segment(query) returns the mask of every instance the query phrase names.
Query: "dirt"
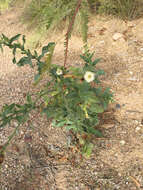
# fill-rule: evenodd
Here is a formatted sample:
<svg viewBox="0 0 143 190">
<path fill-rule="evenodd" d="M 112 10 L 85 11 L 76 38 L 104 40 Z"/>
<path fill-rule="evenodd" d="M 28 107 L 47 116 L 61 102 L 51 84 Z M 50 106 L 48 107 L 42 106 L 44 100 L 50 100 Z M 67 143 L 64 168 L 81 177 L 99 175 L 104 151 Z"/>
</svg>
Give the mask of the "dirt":
<svg viewBox="0 0 143 190">
<path fill-rule="evenodd" d="M 109 86 L 113 92 L 115 101 L 105 114 L 101 123 L 100 128 L 104 134 L 104 138 L 95 139 L 95 147 L 90 159 L 82 159 L 75 147 L 68 147 L 67 143 L 70 139 L 69 133 L 63 129 L 52 128 L 50 123 L 45 117 L 41 118 L 39 114 L 33 113 L 31 121 L 24 125 L 10 144 L 6 152 L 4 161 L 1 166 L 0 183 L 0 190 L 95 190 L 143 190 L 143 95 L 143 19 L 126 22 L 114 18 L 98 16 L 90 19 L 89 28 L 89 42 L 91 50 L 95 50 L 95 57 L 102 58 L 98 67 L 105 70 L 106 74 L 101 80 L 105 86 Z M 4 54 L 1 54 L 0 65 L 0 107 L 5 103 L 18 102 L 22 103 L 24 100 L 24 93 L 35 91 L 32 82 L 34 75 L 34 71 L 28 67 L 19 68 L 12 64 L 12 56 L 9 49 L 5 49 Z M 26 27 L 19 22 L 19 16 L 22 11 L 16 8 L 7 11 L 0 16 L 0 33 L 4 33 L 5 35 L 12 36 L 18 33 L 26 34 L 27 38 L 31 36 L 30 32 L 26 30 Z M 70 48 L 68 60 L 68 64 L 82 64 L 79 55 L 82 50 L 82 42 L 80 37 L 73 36 L 70 42 Z M 50 41 L 56 40 L 57 44 L 54 57 L 53 62 L 63 64 L 63 52 L 64 32 L 55 34 L 42 43 L 44 45 Z M 0 145 L 4 144 L 11 133 L 16 126 L 16 122 L 10 126 L 0 130 Z M 119 33 L 123 36 L 114 42 L 113 38 L 114 33 Z"/>
</svg>

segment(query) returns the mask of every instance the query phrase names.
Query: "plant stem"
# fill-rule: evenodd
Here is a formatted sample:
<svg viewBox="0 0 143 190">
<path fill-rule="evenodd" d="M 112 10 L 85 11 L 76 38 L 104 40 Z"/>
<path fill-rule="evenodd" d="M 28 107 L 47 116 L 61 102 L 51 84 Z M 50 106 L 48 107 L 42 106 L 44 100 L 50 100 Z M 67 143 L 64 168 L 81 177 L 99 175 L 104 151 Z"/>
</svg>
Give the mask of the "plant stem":
<svg viewBox="0 0 143 190">
<path fill-rule="evenodd" d="M 4 151 L 5 151 L 5 150 L 9 144 L 10 142 L 16 134 L 16 133 L 19 128 L 21 124 L 19 123 L 18 125 L 13 132 L 8 138 L 8 140 L 4 145 L 1 151 L 0 152 L 0 153 Z"/>
<path fill-rule="evenodd" d="M 65 41 L 66 47 L 65 52 L 64 67 L 65 67 L 67 63 L 68 48 L 69 40 L 69 35 L 72 29 L 73 23 L 74 25 L 75 18 L 77 14 L 81 4 L 82 0 L 78 0 L 77 5 L 75 9 L 75 11 L 72 17 L 72 19 L 70 23 L 69 22 L 69 26 L 67 32 L 65 36 L 66 36 L 66 43 Z"/>
</svg>

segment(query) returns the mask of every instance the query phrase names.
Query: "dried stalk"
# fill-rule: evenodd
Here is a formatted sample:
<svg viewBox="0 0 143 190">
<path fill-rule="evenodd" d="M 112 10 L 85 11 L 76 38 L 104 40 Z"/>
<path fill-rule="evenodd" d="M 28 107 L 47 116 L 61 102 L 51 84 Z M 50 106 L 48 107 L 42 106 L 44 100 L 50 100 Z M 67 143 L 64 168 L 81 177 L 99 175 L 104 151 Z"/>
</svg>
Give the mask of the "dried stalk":
<svg viewBox="0 0 143 190">
<path fill-rule="evenodd" d="M 74 13 L 72 17 L 72 19 L 69 25 L 67 32 L 65 36 L 66 36 L 65 46 L 66 46 L 65 52 L 64 67 L 66 66 L 67 62 L 68 49 L 69 39 L 69 35 L 72 29 L 73 23 L 74 25 L 75 18 L 77 14 L 81 4 L 82 0 L 78 0 L 76 8 Z"/>
</svg>

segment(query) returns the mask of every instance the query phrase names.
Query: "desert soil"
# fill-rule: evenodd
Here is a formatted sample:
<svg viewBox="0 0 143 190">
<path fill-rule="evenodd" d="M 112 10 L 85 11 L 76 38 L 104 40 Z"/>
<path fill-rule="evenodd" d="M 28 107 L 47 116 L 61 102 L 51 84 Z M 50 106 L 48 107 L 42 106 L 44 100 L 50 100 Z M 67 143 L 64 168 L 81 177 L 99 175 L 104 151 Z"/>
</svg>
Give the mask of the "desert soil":
<svg viewBox="0 0 143 190">
<path fill-rule="evenodd" d="M 95 55 L 97 58 L 102 57 L 101 61 L 98 65 L 98 67 L 105 70 L 106 74 L 101 80 L 105 86 L 109 86 L 113 92 L 115 101 L 106 112 L 100 126 L 104 136 L 102 139 L 95 139 L 95 144 L 93 153 L 89 159 L 82 159 L 74 147 L 68 147 L 67 142 L 70 138 L 69 133 L 62 129 L 52 128 L 50 122 L 35 113 L 33 113 L 29 122 L 22 127 L 9 146 L 6 152 L 4 161 L 1 165 L 0 182 L 0 190 L 126 190 L 139 190 L 143 189 L 143 19 L 126 22 L 114 18 L 98 16 L 90 19 L 89 28 L 89 42 L 91 50 L 95 50 Z M 28 67 L 19 68 L 12 64 L 12 55 L 9 49 L 5 48 L 4 53 L 0 55 L 0 107 L 6 103 L 19 102 L 24 102 L 24 94 L 29 91 L 33 93 L 36 89 L 32 86 L 32 82 L 35 72 Z M 10 37 L 18 33 L 24 34 L 30 39 L 32 31 L 28 31 L 25 26 L 19 22 L 19 17 L 21 10 L 13 8 L 5 12 L 0 15 L 0 32 Z M 74 35 L 70 42 L 70 51 L 68 59 L 68 64 L 82 64 L 79 56 L 82 50 L 82 42 L 80 37 Z M 44 45 L 50 41 L 56 40 L 57 44 L 54 57 L 53 62 L 63 64 L 63 52 L 64 32 L 55 34 L 42 43 Z M 16 122 L 10 126 L 0 130 L 0 145 L 4 144 L 9 136 L 16 126 Z M 118 36 L 116 40 L 114 36 Z"/>
</svg>

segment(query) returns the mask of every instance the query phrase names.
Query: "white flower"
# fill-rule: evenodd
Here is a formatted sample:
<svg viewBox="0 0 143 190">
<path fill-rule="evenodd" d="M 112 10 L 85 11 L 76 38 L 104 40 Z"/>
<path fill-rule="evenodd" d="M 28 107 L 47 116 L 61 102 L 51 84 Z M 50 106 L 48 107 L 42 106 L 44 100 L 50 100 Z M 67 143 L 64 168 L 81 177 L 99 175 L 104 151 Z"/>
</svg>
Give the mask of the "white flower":
<svg viewBox="0 0 143 190">
<path fill-rule="evenodd" d="M 88 82 L 92 82 L 95 78 L 95 74 L 93 72 L 87 71 L 84 76 L 84 79 Z"/>
<path fill-rule="evenodd" d="M 62 75 L 63 73 L 63 71 L 62 70 L 58 68 L 56 72 L 57 75 Z"/>
</svg>

